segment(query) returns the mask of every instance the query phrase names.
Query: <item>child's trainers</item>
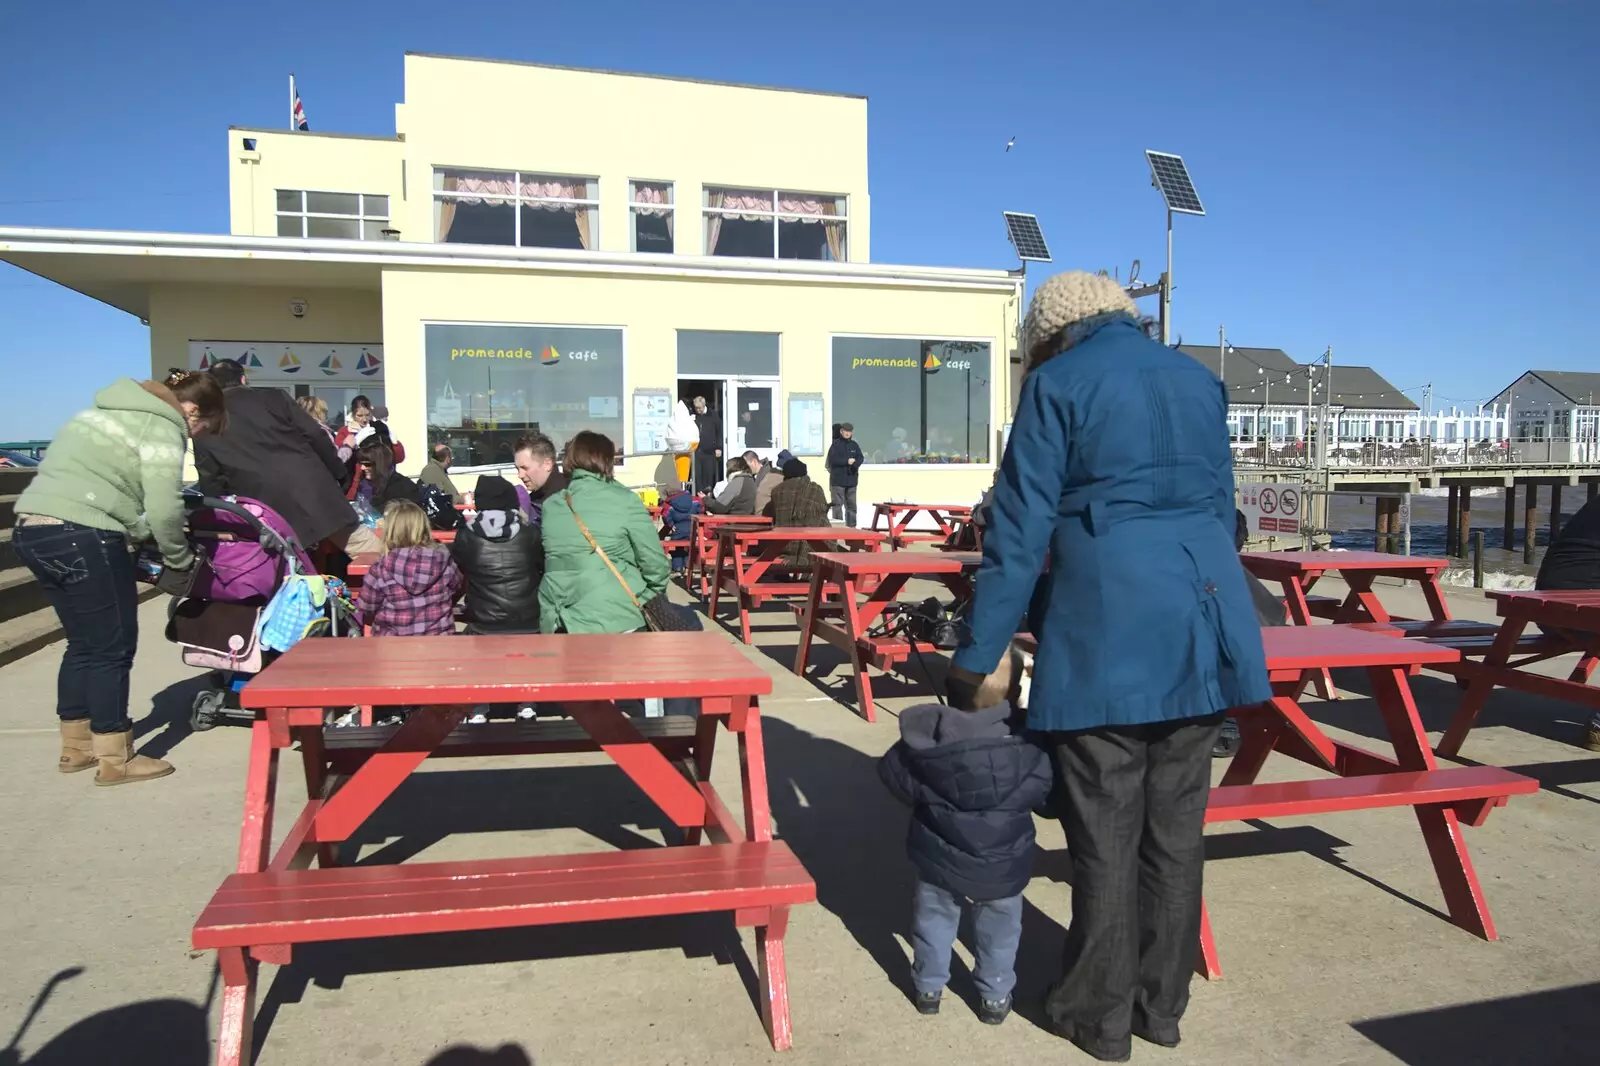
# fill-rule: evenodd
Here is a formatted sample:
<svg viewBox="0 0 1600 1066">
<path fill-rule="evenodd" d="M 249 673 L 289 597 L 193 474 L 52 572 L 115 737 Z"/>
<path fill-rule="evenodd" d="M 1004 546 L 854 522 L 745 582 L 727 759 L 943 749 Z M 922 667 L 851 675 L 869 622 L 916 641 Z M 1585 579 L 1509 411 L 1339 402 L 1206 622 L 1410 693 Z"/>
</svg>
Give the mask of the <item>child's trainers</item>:
<svg viewBox="0 0 1600 1066">
<path fill-rule="evenodd" d="M 1008 995 L 998 1000 L 981 999 L 978 1014 L 980 1021 L 988 1025 L 1001 1025 L 1013 1010 L 1013 998 Z"/>
<path fill-rule="evenodd" d="M 915 994 L 914 1003 L 919 1014 L 926 1015 L 937 1015 L 940 1011 L 942 994 L 941 990 L 931 992 L 920 992 Z"/>
</svg>

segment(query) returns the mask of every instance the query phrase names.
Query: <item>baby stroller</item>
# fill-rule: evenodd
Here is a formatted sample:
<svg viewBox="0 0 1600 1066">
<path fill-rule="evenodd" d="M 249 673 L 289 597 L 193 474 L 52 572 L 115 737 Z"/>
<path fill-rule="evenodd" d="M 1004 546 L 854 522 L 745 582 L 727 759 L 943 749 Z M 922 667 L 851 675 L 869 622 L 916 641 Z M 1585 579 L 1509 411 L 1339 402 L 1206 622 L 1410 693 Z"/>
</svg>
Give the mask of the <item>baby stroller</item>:
<svg viewBox="0 0 1600 1066">
<path fill-rule="evenodd" d="M 191 707 L 190 724 L 195 731 L 209 730 L 225 718 L 253 721 L 253 713 L 240 709 L 237 695 L 246 682 L 279 654 L 263 645 L 263 615 L 292 577 L 314 578 L 318 572 L 310 556 L 298 543 L 290 525 L 266 504 L 244 497 L 213 498 L 186 491 L 187 529 L 197 557 L 195 578 L 187 595 L 171 602 L 166 637 L 181 646 L 185 665 L 214 668 L 213 685 L 197 693 Z M 341 583 L 329 582 L 322 605 L 309 617 L 304 616 L 309 599 L 300 603 L 289 639 L 275 638 L 281 647 L 303 637 L 353 635 L 352 613 Z"/>
</svg>

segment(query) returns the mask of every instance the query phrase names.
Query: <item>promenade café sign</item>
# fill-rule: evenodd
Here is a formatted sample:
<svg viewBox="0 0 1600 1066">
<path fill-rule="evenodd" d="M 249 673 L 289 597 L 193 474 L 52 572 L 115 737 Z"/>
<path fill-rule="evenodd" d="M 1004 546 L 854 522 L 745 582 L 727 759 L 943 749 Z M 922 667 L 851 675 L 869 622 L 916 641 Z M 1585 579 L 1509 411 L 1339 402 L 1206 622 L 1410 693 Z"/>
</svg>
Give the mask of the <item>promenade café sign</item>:
<svg viewBox="0 0 1600 1066">
<path fill-rule="evenodd" d="M 1305 486 L 1297 483 L 1247 482 L 1238 484 L 1238 508 L 1244 514 L 1250 533 L 1272 535 L 1300 535 L 1302 513 L 1305 503 Z"/>
</svg>

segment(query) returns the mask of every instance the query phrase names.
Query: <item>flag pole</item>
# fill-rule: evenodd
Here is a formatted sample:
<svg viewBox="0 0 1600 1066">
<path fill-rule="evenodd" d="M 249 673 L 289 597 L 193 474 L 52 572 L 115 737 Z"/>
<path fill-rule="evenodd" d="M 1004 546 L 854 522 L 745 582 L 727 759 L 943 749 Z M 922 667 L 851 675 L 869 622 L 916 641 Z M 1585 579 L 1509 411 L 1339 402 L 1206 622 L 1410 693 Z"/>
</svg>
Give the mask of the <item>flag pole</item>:
<svg viewBox="0 0 1600 1066">
<path fill-rule="evenodd" d="M 290 118 L 289 127 L 290 131 L 295 131 L 297 128 L 294 106 L 295 102 L 295 78 L 292 72 L 289 76 L 289 114 Z"/>
</svg>

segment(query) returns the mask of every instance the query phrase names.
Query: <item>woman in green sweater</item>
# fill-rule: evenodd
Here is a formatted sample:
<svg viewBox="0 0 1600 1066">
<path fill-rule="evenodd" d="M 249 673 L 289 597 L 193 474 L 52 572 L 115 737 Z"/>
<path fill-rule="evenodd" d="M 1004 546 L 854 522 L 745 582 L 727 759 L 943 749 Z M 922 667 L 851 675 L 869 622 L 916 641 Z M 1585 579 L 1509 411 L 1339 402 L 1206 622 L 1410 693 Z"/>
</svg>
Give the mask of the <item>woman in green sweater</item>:
<svg viewBox="0 0 1600 1066">
<path fill-rule="evenodd" d="M 185 538 L 181 478 L 187 437 L 222 428 L 223 393 L 209 373 L 176 372 L 163 383 L 120 379 L 96 395 L 93 406 L 73 416 L 53 439 L 34 479 L 15 504 L 14 550 L 46 589 L 68 640 L 58 679 L 57 709 L 63 741 L 57 769 L 67 774 L 98 765 L 96 785 L 111 785 L 153 779 L 173 772 L 169 762 L 133 754 L 128 681 L 137 643 L 137 591 L 130 549 L 153 537 L 168 568 L 182 572 L 193 566 L 193 556 Z"/>
<path fill-rule="evenodd" d="M 640 496 L 611 479 L 617 453 L 613 442 L 603 435 L 586 430 L 576 435 L 568 447 L 565 465 L 570 487 L 545 499 L 541 519 L 546 568 L 540 586 L 540 624 L 542 632 L 593 633 L 627 633 L 646 627 L 640 607 L 665 591 L 670 578 L 670 563 Z M 578 523 L 579 518 L 627 583 L 626 591 L 592 546 Z"/>
</svg>

